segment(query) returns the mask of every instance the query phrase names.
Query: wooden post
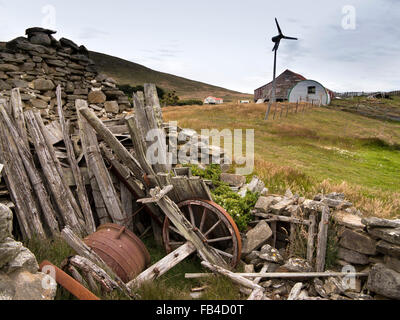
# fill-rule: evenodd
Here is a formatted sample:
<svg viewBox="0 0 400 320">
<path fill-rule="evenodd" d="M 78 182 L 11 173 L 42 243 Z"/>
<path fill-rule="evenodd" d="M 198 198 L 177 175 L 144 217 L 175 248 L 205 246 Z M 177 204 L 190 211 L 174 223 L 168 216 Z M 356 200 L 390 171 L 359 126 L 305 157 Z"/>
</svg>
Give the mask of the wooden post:
<svg viewBox="0 0 400 320">
<path fill-rule="evenodd" d="M 328 231 L 329 226 L 330 210 L 328 206 L 324 206 L 322 209 L 321 221 L 319 226 L 318 241 L 317 251 L 316 264 L 316 271 L 319 272 L 323 272 L 325 268 L 325 263 L 327 243 Z"/>
<path fill-rule="evenodd" d="M 83 116 L 82 110 L 86 110 L 90 112 L 87 107 L 87 102 L 83 100 L 76 100 L 77 110 L 79 110 L 78 119 L 83 149 L 88 167 L 95 177 L 97 182 L 105 205 L 108 213 L 114 223 L 124 226 L 127 226 L 127 217 L 122 207 L 114 187 L 113 183 L 102 158 L 95 131 Z"/>
<path fill-rule="evenodd" d="M 186 240 L 193 243 L 202 259 L 221 266 L 227 266 L 226 261 L 206 243 L 206 239 L 202 239 L 196 232 L 194 228 L 180 210 L 178 206 L 166 196 L 168 192 L 172 190 L 173 186 L 170 185 L 161 190 L 157 187 L 149 191 L 152 198 L 139 200 L 136 202 L 145 203 L 157 203 L 161 209 Z"/>
<path fill-rule="evenodd" d="M 59 85 L 56 91 L 58 110 L 59 119 L 63 135 L 64 142 L 66 149 L 67 153 L 68 161 L 70 165 L 76 185 L 76 191 L 82 210 L 83 216 L 85 220 L 85 228 L 88 235 L 96 231 L 96 226 L 94 220 L 85 185 L 83 181 L 82 175 L 80 169 L 76 160 L 75 154 L 72 143 L 69 133 L 69 125 L 65 121 L 65 119 L 62 105 L 61 92 L 61 86 Z"/>
<path fill-rule="evenodd" d="M 61 177 L 47 144 L 43 133 L 40 128 L 40 127 L 32 110 L 25 111 L 25 116 L 27 120 L 27 125 L 40 163 L 42 168 L 42 170 L 57 206 L 60 213 L 64 221 L 65 225 L 69 225 L 72 229 L 80 235 L 84 234 L 83 225 L 84 222 L 79 220 L 74 208 L 69 200 L 68 191 L 71 192 Z"/>
<path fill-rule="evenodd" d="M 155 279 L 160 277 L 195 252 L 196 252 L 195 246 L 189 242 L 187 243 L 171 253 L 136 277 L 136 278 L 126 285 L 132 290 L 139 287 L 144 283 Z"/>
<path fill-rule="evenodd" d="M 312 264 L 313 260 L 314 252 L 314 246 L 315 232 L 316 220 L 316 216 L 315 214 L 311 214 L 309 217 L 310 223 L 308 231 L 307 253 L 307 261 Z"/>
<path fill-rule="evenodd" d="M 296 115 L 298 112 L 298 107 L 299 103 L 297 100 L 296 105 Z"/>
<path fill-rule="evenodd" d="M 4 107 L 0 105 L 1 120 L 7 128 L 14 142 L 26 170 L 39 203 L 42 209 L 43 215 L 52 235 L 55 236 L 59 235 L 60 230 L 56 218 L 57 215 L 54 209 L 41 176 L 35 166 L 33 157 L 25 142 L 19 134 L 18 130 L 14 126 Z M 17 157 L 17 153 L 12 156 Z"/>
</svg>

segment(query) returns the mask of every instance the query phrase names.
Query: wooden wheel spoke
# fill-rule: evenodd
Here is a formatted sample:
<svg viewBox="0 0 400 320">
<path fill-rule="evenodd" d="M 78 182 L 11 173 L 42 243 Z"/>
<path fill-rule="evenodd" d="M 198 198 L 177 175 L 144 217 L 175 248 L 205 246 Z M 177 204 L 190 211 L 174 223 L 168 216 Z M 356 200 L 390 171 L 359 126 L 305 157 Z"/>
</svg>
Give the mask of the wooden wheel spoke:
<svg viewBox="0 0 400 320">
<path fill-rule="evenodd" d="M 207 208 L 204 208 L 201 221 L 200 228 L 199 226 L 200 232 L 203 232 L 203 228 L 204 228 L 205 221 L 207 214 Z"/>
<path fill-rule="evenodd" d="M 233 238 L 232 236 L 226 236 L 228 237 L 224 237 L 213 239 L 211 239 L 207 240 L 207 243 L 213 243 L 225 241 L 230 240 L 234 239 Z"/>
<path fill-rule="evenodd" d="M 233 258 L 233 255 L 224 251 L 217 249 L 213 247 L 214 250 L 223 256 L 230 258 Z"/>
<path fill-rule="evenodd" d="M 193 227 L 197 226 L 195 224 L 195 219 L 192 206 L 190 205 L 188 206 L 190 217 L 190 219 L 193 226 Z"/>
<path fill-rule="evenodd" d="M 185 242 L 170 242 L 169 245 L 174 246 L 180 246 L 185 244 Z"/>
<path fill-rule="evenodd" d="M 222 220 L 220 220 L 210 228 L 204 235 L 206 237 L 213 231 L 221 224 Z"/>
<path fill-rule="evenodd" d="M 183 237 L 182 233 L 177 229 L 175 227 L 171 226 L 169 226 L 169 229 L 181 236 Z"/>
</svg>

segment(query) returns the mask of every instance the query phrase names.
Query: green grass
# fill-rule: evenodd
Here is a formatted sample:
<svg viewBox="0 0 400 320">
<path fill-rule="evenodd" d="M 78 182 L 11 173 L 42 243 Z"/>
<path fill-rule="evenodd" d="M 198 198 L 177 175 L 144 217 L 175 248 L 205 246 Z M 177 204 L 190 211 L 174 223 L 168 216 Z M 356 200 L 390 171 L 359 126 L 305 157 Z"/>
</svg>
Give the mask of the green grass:
<svg viewBox="0 0 400 320">
<path fill-rule="evenodd" d="M 166 121 L 178 121 L 179 127 L 198 129 L 255 129 L 255 153 L 256 161 L 254 173 L 263 178 L 271 192 L 284 193 L 287 188 L 306 196 L 311 197 L 319 192 L 345 192 L 350 200 L 354 202 L 365 214 L 386 217 L 394 217 L 400 214 L 400 202 L 399 197 L 400 179 L 400 123 L 383 121 L 329 108 L 319 108 L 299 114 L 289 114 L 289 117 L 267 122 L 263 120 L 267 105 L 233 105 L 210 107 L 193 107 L 182 109 L 171 107 L 164 109 L 164 117 Z"/>
</svg>

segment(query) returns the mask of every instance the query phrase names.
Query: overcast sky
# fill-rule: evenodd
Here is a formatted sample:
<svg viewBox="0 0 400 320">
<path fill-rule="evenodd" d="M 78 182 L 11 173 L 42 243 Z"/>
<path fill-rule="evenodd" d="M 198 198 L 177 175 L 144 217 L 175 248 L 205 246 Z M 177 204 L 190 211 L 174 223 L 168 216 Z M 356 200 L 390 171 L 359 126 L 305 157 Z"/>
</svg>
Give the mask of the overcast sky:
<svg viewBox="0 0 400 320">
<path fill-rule="evenodd" d="M 271 38 L 277 34 L 274 17 L 278 18 L 284 33 L 290 36 L 299 37 L 299 41 L 282 41 L 278 56 L 278 72 L 290 69 L 303 75 L 307 78 L 317 80 L 334 91 L 357 91 L 400 90 L 400 0 L 325 0 L 321 1 L 309 0 L 296 1 L 276 0 L 180 0 L 126 1 L 122 0 L 104 1 L 84 0 L 54 1 L 0 0 L 0 40 L 7 41 L 24 34 L 26 28 L 34 26 L 52 26 L 58 31 L 56 38 L 67 37 L 79 44 L 83 44 L 90 50 L 101 52 L 142 64 L 153 69 L 244 92 L 253 93 L 255 89 L 272 80 L 273 55 Z M 352 5 L 355 11 L 343 11 L 344 6 Z M 351 26 L 355 21 L 355 29 Z"/>
</svg>

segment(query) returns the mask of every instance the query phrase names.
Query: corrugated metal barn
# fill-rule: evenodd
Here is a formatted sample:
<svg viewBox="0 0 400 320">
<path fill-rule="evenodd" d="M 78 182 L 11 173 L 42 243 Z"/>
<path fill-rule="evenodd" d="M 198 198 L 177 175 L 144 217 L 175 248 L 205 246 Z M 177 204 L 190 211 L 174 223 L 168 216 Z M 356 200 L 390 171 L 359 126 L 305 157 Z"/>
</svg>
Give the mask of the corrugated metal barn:
<svg viewBox="0 0 400 320">
<path fill-rule="evenodd" d="M 288 100 L 288 96 L 289 92 L 298 82 L 306 80 L 306 78 L 299 74 L 298 74 L 288 69 L 276 78 L 276 101 L 284 101 Z M 255 101 L 262 100 L 265 102 L 270 100 L 272 93 L 273 83 L 271 82 L 255 90 L 255 94 L 254 97 Z"/>
<path fill-rule="evenodd" d="M 300 102 L 312 102 L 315 104 L 327 105 L 331 103 L 330 95 L 327 89 L 322 85 L 318 82 L 313 80 L 306 80 L 298 83 L 290 90 L 288 97 L 289 102 L 293 103 Z"/>
</svg>

